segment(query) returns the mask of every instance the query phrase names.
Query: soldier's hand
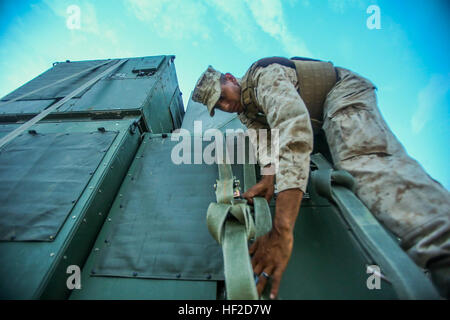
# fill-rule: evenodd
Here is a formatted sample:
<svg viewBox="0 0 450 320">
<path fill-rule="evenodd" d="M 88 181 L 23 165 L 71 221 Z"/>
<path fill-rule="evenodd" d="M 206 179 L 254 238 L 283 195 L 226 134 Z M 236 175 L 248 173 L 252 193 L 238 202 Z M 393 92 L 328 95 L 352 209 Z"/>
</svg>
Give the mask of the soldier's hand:
<svg viewBox="0 0 450 320">
<path fill-rule="evenodd" d="M 272 175 L 265 175 L 261 180 L 261 181 L 256 184 L 244 193 L 242 195 L 246 200 L 247 198 L 248 203 L 253 204 L 253 197 L 258 196 L 264 197 L 267 201 L 269 204 L 274 194 L 274 176 Z"/>
<path fill-rule="evenodd" d="M 281 233 L 277 232 L 274 228 L 270 232 L 265 235 L 258 238 L 251 246 L 249 250 L 250 255 L 253 255 L 252 260 L 252 265 L 254 273 L 259 276 L 257 287 L 259 297 L 266 286 L 269 276 L 272 280 L 272 286 L 270 294 L 270 299 L 275 299 L 277 296 L 282 276 L 287 266 L 292 252 L 293 244 L 293 232 Z"/>
<path fill-rule="evenodd" d="M 303 194 L 302 190 L 295 188 L 281 191 L 278 195 L 276 206 L 276 213 L 273 222 L 273 229 L 267 234 L 258 238 L 250 248 L 249 253 L 253 254 L 252 261 L 253 270 L 255 274 L 259 275 L 259 280 L 257 286 L 258 293 L 261 294 L 267 282 L 267 276 L 273 279 L 270 297 L 273 300 L 277 295 L 283 272 L 285 271 L 291 255 L 293 247 L 294 231 L 295 223 L 299 210 Z"/>
</svg>

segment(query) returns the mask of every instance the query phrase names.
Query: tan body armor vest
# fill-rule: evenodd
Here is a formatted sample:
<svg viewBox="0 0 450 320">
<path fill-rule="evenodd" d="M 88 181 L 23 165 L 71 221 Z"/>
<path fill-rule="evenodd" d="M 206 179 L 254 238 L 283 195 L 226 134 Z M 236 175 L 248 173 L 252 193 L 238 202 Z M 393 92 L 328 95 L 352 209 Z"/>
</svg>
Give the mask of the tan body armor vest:
<svg viewBox="0 0 450 320">
<path fill-rule="evenodd" d="M 297 74 L 299 85 L 298 92 L 305 103 L 309 113 L 312 125 L 314 130 L 320 129 L 322 125 L 324 102 L 328 93 L 338 80 L 336 71 L 332 63 L 323 61 L 303 58 L 295 58 L 289 59 L 278 57 L 272 57 L 259 60 L 252 65 L 242 79 L 241 84 L 241 101 L 244 108 L 244 115 L 250 118 L 267 125 L 267 121 L 262 108 L 258 105 L 255 94 L 256 83 L 253 76 L 257 67 L 265 67 L 273 63 L 277 63 L 295 69 Z"/>
</svg>

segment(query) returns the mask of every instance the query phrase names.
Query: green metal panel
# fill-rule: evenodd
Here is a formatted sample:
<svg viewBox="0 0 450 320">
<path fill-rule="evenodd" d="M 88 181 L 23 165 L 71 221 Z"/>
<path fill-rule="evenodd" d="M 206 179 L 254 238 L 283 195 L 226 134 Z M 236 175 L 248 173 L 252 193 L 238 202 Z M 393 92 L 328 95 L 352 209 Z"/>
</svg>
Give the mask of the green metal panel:
<svg viewBox="0 0 450 320">
<path fill-rule="evenodd" d="M 184 118 L 185 110 L 183 105 L 182 94 L 179 87 L 176 72 L 176 70 L 174 66 L 174 56 L 172 56 L 168 61 L 168 65 L 169 65 L 167 73 L 166 73 L 169 77 L 168 81 L 169 87 L 168 91 L 169 93 L 174 92 L 174 94 L 172 100 L 176 100 L 177 110 L 178 115 L 181 119 L 180 124 L 177 128 L 181 127 L 181 123 L 183 118 Z"/>
<path fill-rule="evenodd" d="M 336 209 L 332 206 L 308 207 L 302 205 L 294 232 L 295 237 L 294 248 L 289 264 L 283 276 L 279 295 L 281 299 L 393 299 L 397 297 L 390 283 L 382 281 L 380 290 L 368 290 L 366 283 L 369 276 L 366 272 L 366 266 L 373 264 L 371 262 L 355 239 L 350 229 L 340 217 Z"/>
<path fill-rule="evenodd" d="M 0 240 L 7 241 L 52 241 L 57 235 L 58 231 L 96 169 L 118 132 L 114 131 L 107 131 L 101 132 L 97 130 L 92 132 L 46 133 L 35 131 L 21 134 L 4 147 L 0 153 L 0 202 L 2 206 L 0 210 Z"/>
<path fill-rule="evenodd" d="M 165 57 L 161 56 L 157 56 L 159 57 L 154 57 L 140 58 L 136 63 L 136 64 L 133 69 L 133 73 L 147 73 L 156 72 L 162 63 Z"/>
<path fill-rule="evenodd" d="M 172 95 L 177 88 L 178 87 L 178 83 L 177 78 L 175 72 L 175 68 L 173 68 L 173 64 L 174 58 L 172 55 L 172 58 L 169 58 L 164 61 L 162 68 L 165 68 L 165 72 L 161 72 L 160 75 L 160 80 L 162 83 L 165 90 L 165 95 L 169 96 L 173 96 Z"/>
<path fill-rule="evenodd" d="M 91 111 L 100 111 L 128 109 L 140 109 L 147 97 L 150 93 L 157 80 L 153 77 L 146 77 L 148 78 L 136 79 L 112 80 L 101 80 L 95 85 L 80 99 L 72 99 L 58 110 L 62 112 Z"/>
<path fill-rule="evenodd" d="M 210 281 L 161 280 L 159 279 L 141 279 L 110 277 L 90 277 L 88 273 L 83 273 L 81 280 L 81 289 L 74 289 L 69 299 L 72 300 L 215 300 L 217 295 L 217 286 L 216 282 Z M 93 259 L 89 258 L 85 268 L 90 268 Z"/>
<path fill-rule="evenodd" d="M 75 290 L 70 298 L 77 299 L 216 299 L 217 291 L 216 279 L 223 279 L 220 249 L 208 233 L 205 220 L 206 208 L 215 199 L 213 187 L 218 174 L 216 166 L 200 165 L 181 165 L 177 167 L 170 159 L 171 149 L 177 143 L 170 141 L 170 135 L 145 135 L 144 140 L 122 185 L 82 273 L 82 290 Z M 237 178 L 242 179 L 242 170 L 234 169 Z M 196 180 L 196 184 L 192 185 L 192 180 Z M 123 292 L 134 292 L 129 295 Z"/>
<path fill-rule="evenodd" d="M 62 98 L 75 89 L 102 72 L 113 64 L 107 64 L 88 72 L 59 83 L 53 86 L 49 86 L 49 85 L 70 75 L 75 74 L 83 70 L 103 64 L 106 60 L 93 60 L 89 61 L 67 62 L 61 63 L 57 63 L 51 68 L 6 96 L 0 100 L 11 100 L 46 86 L 50 87 L 38 91 L 25 97 L 24 100 L 41 100 Z M 76 97 L 81 97 L 85 91 L 79 93 Z"/>
<path fill-rule="evenodd" d="M 396 240 L 383 228 L 350 190 L 342 186 L 332 184 L 332 188 L 334 204 L 311 206 L 302 205 L 296 225 L 294 251 L 284 277 L 289 279 L 283 281 L 281 289 L 281 297 L 287 299 L 423 299 L 439 299 L 430 281 L 399 246 Z M 314 155 L 311 181 L 308 187 L 312 203 L 321 198 L 322 203 L 329 201 L 318 195 L 319 190 L 314 189 L 316 184 L 323 189 L 323 184 L 318 184 L 317 168 L 322 170 L 331 169 L 331 165 L 321 155 Z M 372 273 L 367 274 L 368 265 L 377 265 L 383 275 L 380 289 L 368 289 L 367 282 Z"/>
<path fill-rule="evenodd" d="M 56 111 L 51 113 L 46 119 L 69 119 L 78 118 L 103 119 L 120 118 L 124 117 L 125 113 L 144 116 L 143 123 L 145 130 L 155 133 L 171 132 L 180 126 L 178 119 L 183 117 L 184 111 L 181 98 L 175 96 L 179 90 L 173 60 L 175 56 L 156 56 L 152 57 L 131 58 L 111 74 L 63 105 Z M 103 70 L 106 67 L 101 67 L 92 71 L 38 92 L 23 99 L 33 101 L 17 101 L 1 106 L 0 111 L 0 121 L 9 122 L 22 121 L 41 111 L 50 104 L 48 99 L 61 98 L 84 83 Z M 84 69 L 103 63 L 108 60 L 96 60 L 94 61 L 81 61 L 57 64 L 51 69 L 31 81 L 11 94 L 3 98 L 5 101 L 13 98 L 69 76 Z M 176 98 L 176 103 L 172 101 Z"/>
<path fill-rule="evenodd" d="M 321 154 L 315 154 L 310 157 L 312 162 L 318 170 L 312 171 L 311 176 L 312 184 L 318 193 L 334 202 L 338 207 L 342 218 L 347 222 L 358 241 L 371 258 L 385 275 L 389 278 L 399 299 L 438 299 L 439 297 L 429 278 L 426 277 L 424 273 L 400 247 L 398 239 L 386 231 L 371 213 L 349 188 L 355 183 L 349 172 L 334 171 L 331 166 Z"/>
<path fill-rule="evenodd" d="M 130 79 L 139 79 L 153 76 L 151 73 L 145 75 L 139 74 L 139 72 L 134 72 L 142 69 L 143 72 L 146 67 L 144 66 L 149 66 L 155 71 L 160 71 L 161 64 L 165 60 L 167 56 L 162 55 L 158 56 L 152 56 L 133 58 L 129 58 L 128 62 L 126 63 L 119 69 L 113 74 L 107 78 L 111 80 Z"/>
<path fill-rule="evenodd" d="M 100 247 L 101 254 L 95 267 L 95 275 L 105 275 L 127 277 L 138 277 L 208 280 L 223 279 L 221 255 L 220 248 L 210 235 L 206 227 L 205 210 L 215 197 L 213 186 L 216 180 L 217 168 L 206 164 L 174 164 L 171 159 L 171 151 L 177 143 L 169 138 L 151 137 L 145 139 L 128 173 L 131 177 L 127 177 L 112 208 L 115 216 L 112 229 L 105 244 Z M 197 181 L 193 186 L 192 180 Z"/>
<path fill-rule="evenodd" d="M 180 96 L 181 96 L 180 92 L 178 88 L 176 88 L 171 99 L 170 108 L 169 106 L 174 129 L 175 128 L 180 128 L 182 124 L 184 114 L 184 110 L 182 110 L 182 104 Z"/>
<path fill-rule="evenodd" d="M 173 129 L 172 118 L 169 107 L 170 100 L 173 95 L 166 96 L 164 88 L 162 82 L 158 81 L 155 85 L 151 93 L 144 104 L 143 111 L 144 115 L 144 119 L 150 132 L 155 133 L 170 133 Z"/>
<path fill-rule="evenodd" d="M 18 114 L 29 113 L 39 113 L 55 102 L 57 100 L 52 99 L 48 100 L 31 100 L 15 101 L 4 105 L 0 105 L 0 119 L 2 115 L 13 114 L 20 113 Z M 3 102 L 0 100 L 0 104 Z"/>
<path fill-rule="evenodd" d="M 135 119 L 123 121 L 77 122 L 46 123 L 38 124 L 33 127 L 37 132 L 54 133 L 92 132 L 103 126 L 106 130 L 119 132 L 112 145 L 108 150 L 98 168 L 93 174 L 86 188 L 76 203 L 68 218 L 63 225 L 56 239 L 52 242 L 0 242 L 0 299 L 9 299 L 64 298 L 69 294 L 66 284 L 67 275 L 66 270 L 69 265 L 82 265 L 87 257 L 93 242 L 126 172 L 137 149 L 139 141 L 139 133 L 132 134 L 130 128 Z M 0 133 L 5 134 L 5 125 L 1 125 Z M 10 130 L 14 129 L 18 125 L 12 125 Z"/>
</svg>

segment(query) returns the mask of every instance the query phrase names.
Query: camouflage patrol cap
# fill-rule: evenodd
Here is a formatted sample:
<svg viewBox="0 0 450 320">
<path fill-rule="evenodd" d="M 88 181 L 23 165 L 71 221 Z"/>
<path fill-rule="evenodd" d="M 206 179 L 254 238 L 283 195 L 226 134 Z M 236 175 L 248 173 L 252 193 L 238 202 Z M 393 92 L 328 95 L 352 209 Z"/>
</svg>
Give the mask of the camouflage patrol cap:
<svg viewBox="0 0 450 320">
<path fill-rule="evenodd" d="M 214 116 L 214 108 L 221 95 L 221 88 L 220 81 L 221 73 L 216 70 L 210 65 L 205 72 L 201 75 L 196 85 L 192 96 L 192 100 L 206 105 L 211 117 Z"/>
</svg>

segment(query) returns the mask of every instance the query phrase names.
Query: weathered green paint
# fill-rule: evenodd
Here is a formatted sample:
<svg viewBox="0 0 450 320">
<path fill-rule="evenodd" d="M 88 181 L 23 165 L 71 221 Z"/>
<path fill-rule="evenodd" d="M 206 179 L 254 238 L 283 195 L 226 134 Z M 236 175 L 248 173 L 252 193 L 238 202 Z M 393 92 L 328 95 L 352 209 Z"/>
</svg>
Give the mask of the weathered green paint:
<svg viewBox="0 0 450 320">
<path fill-rule="evenodd" d="M 165 139 L 160 135 L 152 135 L 146 134 L 140 148 L 130 169 L 126 176 L 105 222 L 82 272 L 82 289 L 73 291 L 70 299 L 216 299 L 217 286 L 215 281 L 183 280 L 184 276 L 180 275 L 180 280 L 170 280 L 166 276 L 161 279 L 154 279 L 159 276 L 150 276 L 152 279 L 144 278 L 139 274 L 135 279 L 131 270 L 117 270 L 117 276 L 100 276 L 96 274 L 91 274 L 92 270 L 96 270 L 99 257 L 107 245 L 104 240 L 115 242 L 110 234 L 123 211 L 120 204 L 127 199 L 127 195 L 131 192 L 144 193 L 134 187 L 135 176 L 142 170 L 150 170 L 150 167 L 141 167 L 142 157 L 149 144 L 159 145 L 165 143 L 174 146 L 174 142 L 170 143 L 170 133 Z M 142 196 L 142 206 L 150 212 L 154 209 L 150 200 Z M 162 199 L 174 191 L 163 188 L 159 190 Z M 160 180 L 149 181 L 149 185 L 157 189 L 161 182 Z M 211 186 L 204 186 L 211 189 L 212 199 L 214 194 L 212 187 L 217 170 L 214 170 Z M 162 161 L 161 165 L 169 169 L 173 164 Z M 171 170 L 167 170 L 167 181 L 170 181 Z M 186 208 L 186 212 L 194 210 L 200 210 L 197 208 Z M 161 215 L 170 216 L 170 209 Z M 188 184 L 190 177 L 187 172 L 185 179 Z M 174 197 L 171 202 L 174 206 L 177 198 Z M 191 258 L 188 256 L 182 257 L 178 258 L 186 260 Z M 168 277 L 176 279 L 176 273 Z M 152 156 L 151 152 L 144 157 Z M 203 277 L 207 280 L 207 274 Z"/>
<path fill-rule="evenodd" d="M 82 286 L 80 290 L 74 289 L 69 299 L 72 300 L 215 300 L 217 288 L 216 282 L 206 281 L 167 280 L 155 279 L 141 279 L 110 277 L 89 277 L 88 273 L 83 273 L 81 282 Z M 90 267 L 89 260 L 86 268 Z"/>
<path fill-rule="evenodd" d="M 294 247 L 290 262 L 284 274 L 280 289 L 279 298 L 286 299 L 395 299 L 396 295 L 389 283 L 382 281 L 380 290 L 369 290 L 365 284 L 369 276 L 366 272 L 366 265 L 372 264 L 362 250 L 352 232 L 341 218 L 338 212 L 333 206 L 329 206 L 311 207 L 302 206 L 296 224 L 294 232 L 295 237 Z"/>
<path fill-rule="evenodd" d="M 46 108 L 55 102 L 53 98 L 48 100 L 29 100 L 15 101 L 7 104 L 3 106 L 0 105 L 0 119 L 4 119 L 4 116 L 9 116 L 13 114 L 19 114 L 30 113 L 34 114 L 42 112 Z"/>
<path fill-rule="evenodd" d="M 131 134 L 129 129 L 134 120 L 126 121 L 79 122 L 51 123 L 37 124 L 34 128 L 41 132 L 91 132 L 102 126 L 107 130 L 115 130 L 120 132 L 107 152 L 86 188 L 63 225 L 58 235 L 53 242 L 0 242 L 0 254 L 2 262 L 0 266 L 0 299 L 24 299 L 51 298 L 64 299 L 68 293 L 66 286 L 66 267 L 71 264 L 83 265 L 92 244 L 110 206 L 125 173 L 137 149 L 139 141 L 139 133 Z M 6 126 L 1 126 L 4 134 Z"/>
<path fill-rule="evenodd" d="M 62 225 L 91 178 L 91 173 L 95 171 L 117 135 L 118 131 L 102 131 L 88 132 L 48 133 L 33 131 L 21 134 L 4 146 L 0 154 L 0 185 L 0 203 L 2 203 L 0 219 L 0 241 L 52 241 L 57 235 L 59 230 Z"/>
<path fill-rule="evenodd" d="M 127 115 L 138 116 L 143 116 L 142 122 L 146 130 L 155 133 L 171 132 L 180 126 L 184 111 L 173 61 L 175 56 L 155 56 L 153 57 L 131 58 L 110 75 L 101 80 L 66 103 L 50 114 L 46 119 L 66 119 L 81 118 L 102 119 L 121 118 Z M 78 77 L 48 88 L 25 98 L 33 101 L 17 101 L 0 106 L 0 122 L 10 122 L 30 118 L 40 112 L 57 98 L 62 97 L 83 84 L 87 79 L 92 77 L 110 65 L 106 65 L 90 73 L 85 77 Z M 97 60 L 95 61 L 81 61 L 66 63 L 59 63 L 12 93 L 2 98 L 1 104 L 8 100 L 35 89 L 71 75 L 71 74 L 104 62 L 106 60 Z M 157 71 L 143 74 L 134 71 L 154 67 L 158 67 Z"/>
</svg>

